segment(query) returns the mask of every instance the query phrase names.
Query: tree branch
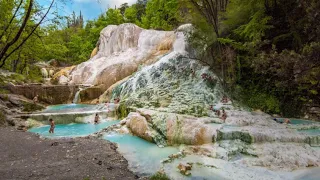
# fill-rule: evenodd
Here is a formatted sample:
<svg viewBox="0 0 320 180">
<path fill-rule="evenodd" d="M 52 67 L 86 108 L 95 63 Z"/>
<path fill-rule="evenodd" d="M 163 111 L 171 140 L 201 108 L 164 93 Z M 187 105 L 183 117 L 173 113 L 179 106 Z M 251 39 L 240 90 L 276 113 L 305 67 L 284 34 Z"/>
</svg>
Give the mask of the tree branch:
<svg viewBox="0 0 320 180">
<path fill-rule="evenodd" d="M 6 59 L 9 57 L 18 49 L 26 42 L 39 26 L 47 15 L 52 7 L 54 2 L 54 0 L 52 0 L 52 1 L 47 11 L 40 21 L 36 25 L 29 34 L 26 38 L 24 38 L 22 42 L 14 49 L 7 55 L 6 55 L 2 61 L 1 66 L 0 64 L 0 68 L 4 66 Z"/>
<path fill-rule="evenodd" d="M 20 7 L 22 4 L 23 0 L 20 0 L 20 2 L 17 8 L 14 13 L 14 14 L 10 20 L 9 23 L 5 28 L 1 35 L 0 34 L 0 39 L 2 39 L 2 38 L 10 26 L 12 22 L 16 16 L 17 13 L 20 8 Z"/>
<path fill-rule="evenodd" d="M 14 38 L 8 43 L 7 43 L 1 51 L 0 54 L 0 60 L 2 59 L 9 48 L 11 46 L 19 39 L 29 19 L 30 18 L 33 5 L 33 0 L 30 0 L 29 6 L 27 11 L 26 14 L 26 15 L 20 28 L 19 29 L 19 30 Z M 1 65 L 0 67 L 2 67 Z"/>
</svg>

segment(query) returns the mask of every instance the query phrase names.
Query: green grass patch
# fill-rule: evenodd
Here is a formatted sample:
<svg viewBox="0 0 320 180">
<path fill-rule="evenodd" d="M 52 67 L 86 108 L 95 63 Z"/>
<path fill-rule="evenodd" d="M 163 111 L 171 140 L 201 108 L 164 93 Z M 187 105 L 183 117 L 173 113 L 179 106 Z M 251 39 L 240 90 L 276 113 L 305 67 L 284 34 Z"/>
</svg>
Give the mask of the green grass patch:
<svg viewBox="0 0 320 180">
<path fill-rule="evenodd" d="M 163 172 L 158 172 L 156 173 L 150 177 L 150 180 L 170 180 L 170 178 Z"/>
<path fill-rule="evenodd" d="M 23 103 L 23 111 L 28 112 L 32 112 L 40 110 L 44 109 L 42 107 L 36 104 L 30 103 Z"/>
<path fill-rule="evenodd" d="M 11 92 L 6 89 L 1 88 L 0 90 L 0 94 L 9 94 Z"/>
</svg>

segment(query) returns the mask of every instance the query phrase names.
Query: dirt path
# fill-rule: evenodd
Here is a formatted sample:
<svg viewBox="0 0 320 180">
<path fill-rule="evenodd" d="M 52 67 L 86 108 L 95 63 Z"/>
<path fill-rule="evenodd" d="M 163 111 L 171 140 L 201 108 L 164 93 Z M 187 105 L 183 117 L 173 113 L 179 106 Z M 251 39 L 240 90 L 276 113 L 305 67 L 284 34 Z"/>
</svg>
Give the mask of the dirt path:
<svg viewBox="0 0 320 180">
<path fill-rule="evenodd" d="M 115 179 L 127 180 L 139 178 L 127 169 L 127 162 L 120 154 L 116 152 L 116 146 L 113 144 L 104 140 L 92 138 L 88 139 L 84 138 L 49 140 L 48 139 L 44 140 L 31 133 L 18 131 L 11 128 L 0 128 L 0 180 L 18 180 L 22 179 L 53 180 L 74 180 L 72 179 L 79 180 L 88 179 L 92 180 Z"/>
</svg>

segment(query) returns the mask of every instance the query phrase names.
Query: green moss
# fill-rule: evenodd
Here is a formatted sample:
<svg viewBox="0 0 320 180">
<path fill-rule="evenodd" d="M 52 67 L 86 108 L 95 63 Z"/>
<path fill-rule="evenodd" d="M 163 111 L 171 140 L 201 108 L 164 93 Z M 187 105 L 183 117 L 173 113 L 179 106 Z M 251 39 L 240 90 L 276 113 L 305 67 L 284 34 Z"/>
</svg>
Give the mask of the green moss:
<svg viewBox="0 0 320 180">
<path fill-rule="evenodd" d="M 43 126 L 44 125 L 40 122 L 36 120 L 29 118 L 27 120 L 27 127 L 30 128 Z"/>
<path fill-rule="evenodd" d="M 235 91 L 236 91 L 235 96 L 238 97 L 239 97 L 240 103 L 250 107 L 250 108 L 255 109 L 260 109 L 265 112 L 268 113 L 273 113 L 277 114 L 280 113 L 280 101 L 274 96 L 270 94 L 259 91 L 255 89 L 244 89 L 240 87 L 237 87 Z"/>
<path fill-rule="evenodd" d="M 8 101 L 9 100 L 9 96 L 5 93 L 0 93 L 1 94 L 5 94 L 3 95 L 2 96 L 2 97 L 4 101 Z"/>
<path fill-rule="evenodd" d="M 150 180 L 170 180 L 170 178 L 163 172 L 158 172 L 156 173 L 150 177 Z"/>
<path fill-rule="evenodd" d="M 130 112 L 128 108 L 127 107 L 125 102 L 122 103 L 121 102 L 117 110 L 117 115 L 119 119 L 123 119 L 123 118 L 127 117 L 127 116 L 129 113 Z"/>
<path fill-rule="evenodd" d="M 42 107 L 36 104 L 28 103 L 23 103 L 23 111 L 28 112 L 32 112 L 40 110 L 44 109 Z"/>
<path fill-rule="evenodd" d="M 6 89 L 2 89 L 2 87 L 0 90 L 0 94 L 9 94 L 10 92 Z"/>
<path fill-rule="evenodd" d="M 225 132 L 218 130 L 217 131 L 217 141 L 224 140 L 233 140 L 238 139 L 242 141 L 250 144 L 254 142 L 254 137 L 252 136 L 247 132 L 235 131 L 229 132 Z"/>
<path fill-rule="evenodd" d="M 30 66 L 30 68 L 29 73 L 27 77 L 29 81 L 37 83 L 42 83 L 43 81 L 43 80 L 40 68 L 36 66 Z"/>
<path fill-rule="evenodd" d="M 13 74 L 8 77 L 9 81 L 15 81 L 17 83 L 24 83 L 26 79 L 25 76 L 24 76 L 20 74 Z"/>
</svg>

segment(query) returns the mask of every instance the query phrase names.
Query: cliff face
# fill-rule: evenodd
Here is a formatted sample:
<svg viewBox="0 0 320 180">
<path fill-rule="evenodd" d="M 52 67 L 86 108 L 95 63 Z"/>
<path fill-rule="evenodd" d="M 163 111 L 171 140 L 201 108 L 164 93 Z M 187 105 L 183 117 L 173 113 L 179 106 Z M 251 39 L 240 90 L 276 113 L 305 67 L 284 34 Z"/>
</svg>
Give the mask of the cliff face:
<svg viewBox="0 0 320 180">
<path fill-rule="evenodd" d="M 154 63 L 158 58 L 158 56 L 162 55 L 171 49 L 172 45 L 171 45 L 175 38 L 175 35 L 173 31 L 165 31 L 145 30 L 133 24 L 123 24 L 118 26 L 114 25 L 108 26 L 101 31 L 99 40 L 100 44 L 98 53 L 89 60 L 80 64 L 71 72 L 69 84 L 82 84 L 103 85 L 105 90 L 116 82 L 134 73 L 138 69 L 139 65 Z"/>
</svg>

